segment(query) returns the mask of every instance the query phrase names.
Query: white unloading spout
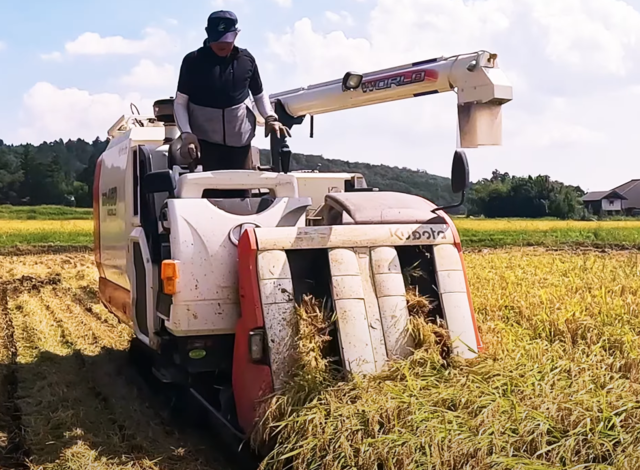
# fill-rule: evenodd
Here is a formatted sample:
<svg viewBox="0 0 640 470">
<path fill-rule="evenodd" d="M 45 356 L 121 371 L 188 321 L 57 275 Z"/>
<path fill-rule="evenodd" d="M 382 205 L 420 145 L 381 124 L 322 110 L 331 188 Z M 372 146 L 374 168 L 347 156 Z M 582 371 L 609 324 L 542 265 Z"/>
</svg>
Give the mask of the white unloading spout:
<svg viewBox="0 0 640 470">
<path fill-rule="evenodd" d="M 270 98 L 277 112 L 286 115 L 291 124 L 297 124 L 307 115 L 313 116 L 347 109 L 453 91 L 458 94 L 458 120 L 461 148 L 472 148 L 485 145 L 502 145 L 502 105 L 512 100 L 512 85 L 497 63 L 497 55 L 486 51 L 472 53 L 432 59 L 364 74 L 348 73 L 343 78 L 274 94 Z"/>
</svg>

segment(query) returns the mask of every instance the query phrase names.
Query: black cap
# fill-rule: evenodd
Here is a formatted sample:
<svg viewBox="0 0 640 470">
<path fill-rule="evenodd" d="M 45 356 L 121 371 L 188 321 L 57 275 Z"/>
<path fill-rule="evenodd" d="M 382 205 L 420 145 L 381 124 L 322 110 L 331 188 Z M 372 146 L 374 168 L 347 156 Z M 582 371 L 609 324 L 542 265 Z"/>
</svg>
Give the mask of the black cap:
<svg viewBox="0 0 640 470">
<path fill-rule="evenodd" d="M 218 42 L 223 40 L 226 42 L 233 42 L 239 31 L 237 27 L 238 20 L 236 15 L 230 11 L 221 10 L 212 13 L 208 18 L 206 30 L 208 38 L 208 42 Z"/>
</svg>

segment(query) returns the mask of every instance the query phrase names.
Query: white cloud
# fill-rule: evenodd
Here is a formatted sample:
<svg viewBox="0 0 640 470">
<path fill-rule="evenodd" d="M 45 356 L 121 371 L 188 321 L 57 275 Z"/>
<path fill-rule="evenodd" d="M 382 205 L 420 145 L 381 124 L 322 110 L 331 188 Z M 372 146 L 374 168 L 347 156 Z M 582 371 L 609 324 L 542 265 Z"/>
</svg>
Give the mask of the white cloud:
<svg viewBox="0 0 640 470">
<path fill-rule="evenodd" d="M 164 56 L 178 49 L 178 40 L 161 28 L 147 28 L 143 30 L 141 39 L 129 39 L 122 36 L 108 36 L 104 37 L 94 32 L 85 32 L 74 40 L 66 43 L 64 49 L 65 54 L 69 56 L 95 56 L 118 55 L 141 55 Z M 61 60 L 62 52 L 54 52 L 40 56 L 44 59 Z"/>
<path fill-rule="evenodd" d="M 273 1 L 277 4 L 282 7 L 291 7 L 292 5 L 292 0 L 271 0 Z"/>
<path fill-rule="evenodd" d="M 152 100 L 144 99 L 137 93 L 133 93 L 124 97 L 116 94 L 106 93 L 91 94 L 87 91 L 74 88 L 61 89 L 47 82 L 38 82 L 25 95 L 23 99 L 23 108 L 21 118 L 24 125 L 19 129 L 18 136 L 20 142 L 38 143 L 58 139 L 68 139 L 82 138 L 90 140 L 98 136 L 105 138 L 107 131 L 111 126 L 121 115 L 130 113 L 129 107 L 131 102 L 135 103 L 143 114 L 152 114 Z"/>
<path fill-rule="evenodd" d="M 129 73 L 120 79 L 121 83 L 133 89 L 145 89 L 149 88 L 160 89 L 175 89 L 177 82 L 177 75 L 176 68 L 170 64 L 157 64 L 150 60 L 146 59 L 142 59 Z"/>
<path fill-rule="evenodd" d="M 267 38 L 270 51 L 280 60 L 295 66 L 294 74 L 287 74 L 287 80 L 292 86 L 310 82 L 318 82 L 335 78 L 337 73 L 341 76 L 347 70 L 365 70 L 371 63 L 371 44 L 368 40 L 360 38 L 349 38 L 341 31 L 335 31 L 325 35 L 315 32 L 310 19 L 304 18 L 294 24 L 293 29 L 282 35 L 269 34 Z"/>
<path fill-rule="evenodd" d="M 635 111 L 640 105 L 640 94 L 633 92 L 640 70 L 640 11 L 620 0 L 430 0 L 378 0 L 368 18 L 366 38 L 350 37 L 340 31 L 324 34 L 306 17 L 282 34 L 269 36 L 269 49 L 276 60 L 287 65 L 287 77 L 277 77 L 278 90 L 339 78 L 348 70 L 369 71 L 435 57 L 484 49 L 498 53 L 500 65 L 514 85 L 514 101 L 504 106 L 504 146 L 469 150 L 473 178 L 485 176 L 494 168 L 518 174 L 546 173 L 573 183 L 606 188 L 625 181 L 635 171 L 640 172 L 640 161 L 627 150 L 640 147 L 640 133 L 634 131 Z M 448 174 L 456 139 L 456 97 L 452 92 L 446 94 L 363 108 L 317 117 L 315 139 L 306 139 L 306 129 L 293 128 L 296 136 L 290 144 L 297 151 L 321 153 L 329 157 L 425 168 L 438 174 Z M 607 165 L 617 155 L 629 155 L 625 160 Z M 266 83 L 276 83 L 276 77 L 269 76 Z"/>
<path fill-rule="evenodd" d="M 342 11 L 338 13 L 331 11 L 325 11 L 325 18 L 330 22 L 334 24 L 345 24 L 350 26 L 354 24 L 353 18 L 351 14 L 345 11 Z"/>
</svg>

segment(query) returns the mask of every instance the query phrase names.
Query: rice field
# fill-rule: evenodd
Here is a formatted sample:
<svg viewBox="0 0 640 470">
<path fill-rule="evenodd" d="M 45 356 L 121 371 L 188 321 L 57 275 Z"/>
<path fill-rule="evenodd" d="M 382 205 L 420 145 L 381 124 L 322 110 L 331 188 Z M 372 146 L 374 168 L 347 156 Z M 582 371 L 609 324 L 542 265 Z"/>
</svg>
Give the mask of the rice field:
<svg viewBox="0 0 640 470">
<path fill-rule="evenodd" d="M 464 247 L 469 249 L 541 246 L 552 248 L 558 247 L 619 249 L 640 248 L 640 220 L 608 221 L 584 221 L 480 219 L 455 218 L 454 222 L 461 236 Z M 6 212 L 20 218 L 16 219 L 4 218 L 0 210 L 0 252 L 17 247 L 41 247 L 45 249 L 56 248 L 91 247 L 93 243 L 93 220 L 86 218 L 86 210 L 75 210 L 76 216 L 73 211 L 68 210 L 57 217 L 51 214 L 52 220 L 29 220 L 23 211 Z"/>
<path fill-rule="evenodd" d="M 62 246 L 89 246 L 93 240 L 93 220 L 87 220 L 4 220 L 0 220 L 0 249 L 23 246 L 51 245 Z"/>
<path fill-rule="evenodd" d="M 300 468 L 336 469 L 363 468 L 384 456 L 385 468 L 546 469 L 631 469 L 640 466 L 640 315 L 640 264 L 634 252 L 548 251 L 515 248 L 468 253 L 466 259 L 479 326 L 486 349 L 480 360 L 447 364 L 429 348 L 380 377 L 340 385 L 328 383 L 295 407 L 287 408 L 271 424 L 282 423 L 277 451 L 264 463 L 264 468 L 280 468 L 277 458 L 292 453 Z M 135 386 L 135 376 L 127 368 L 126 351 L 131 334 L 100 306 L 95 291 L 96 274 L 89 253 L 71 253 L 56 255 L 0 256 L 0 404 L 0 468 L 121 470 L 127 468 L 151 469 L 224 468 L 207 461 L 146 404 L 150 399 Z"/>
<path fill-rule="evenodd" d="M 640 265 L 636 255 L 628 252 L 594 253 L 565 251 L 552 254 L 538 249 L 508 249 L 466 255 L 469 277 L 485 351 L 478 359 L 467 361 L 446 359 L 442 352 L 442 342 L 435 337 L 409 361 L 400 362 L 381 375 L 340 384 L 322 370 L 300 374 L 286 391 L 273 399 L 258 442 L 276 441 L 275 448 L 264 468 L 282 469 L 285 462 L 294 464 L 293 468 L 333 469 L 364 468 L 406 469 L 632 469 L 640 467 L 640 304 Z"/>
<path fill-rule="evenodd" d="M 398 363 L 382 375 L 341 383 L 319 370 L 292 385 L 288 395 L 278 395 L 264 405 L 270 412 L 253 437 L 253 444 L 271 443 L 273 451 L 263 463 L 264 470 L 291 468 L 326 470 L 350 469 L 581 470 L 628 470 L 640 468 L 640 256 L 640 221 L 585 222 L 459 219 L 454 219 L 467 249 L 465 258 L 478 324 L 486 351 L 477 359 L 466 362 L 449 357 L 438 329 L 423 330 L 422 348 L 408 361 Z M 97 275 L 89 248 L 92 242 L 92 220 L 80 217 L 63 220 L 3 219 L 0 215 L 0 469 L 19 468 L 35 470 L 228 469 L 216 452 L 216 440 L 175 427 L 164 406 L 134 373 L 126 355 L 132 333 L 102 308 L 97 296 Z M 321 363 L 308 347 L 309 368 Z M 607 250 L 582 250 L 577 247 L 603 248 Z"/>
</svg>

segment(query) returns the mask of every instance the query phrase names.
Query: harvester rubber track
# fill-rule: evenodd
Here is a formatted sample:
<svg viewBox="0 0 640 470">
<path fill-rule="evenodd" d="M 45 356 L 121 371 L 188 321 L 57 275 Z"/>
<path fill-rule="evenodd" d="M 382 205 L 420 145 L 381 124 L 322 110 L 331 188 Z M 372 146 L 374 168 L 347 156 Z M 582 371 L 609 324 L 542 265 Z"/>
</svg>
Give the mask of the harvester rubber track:
<svg viewBox="0 0 640 470">
<path fill-rule="evenodd" d="M 214 461 L 222 459 L 226 467 L 241 470 L 256 470 L 260 464 L 260 458 L 251 451 L 249 443 L 245 441 L 243 436 L 235 430 L 205 398 L 206 394 L 204 390 L 174 383 L 167 383 L 162 381 L 153 373 L 148 348 L 137 339 L 133 339 L 129 351 L 129 358 L 143 384 L 155 399 L 151 406 L 159 410 L 167 410 L 165 418 L 170 426 L 183 435 Z"/>
</svg>

